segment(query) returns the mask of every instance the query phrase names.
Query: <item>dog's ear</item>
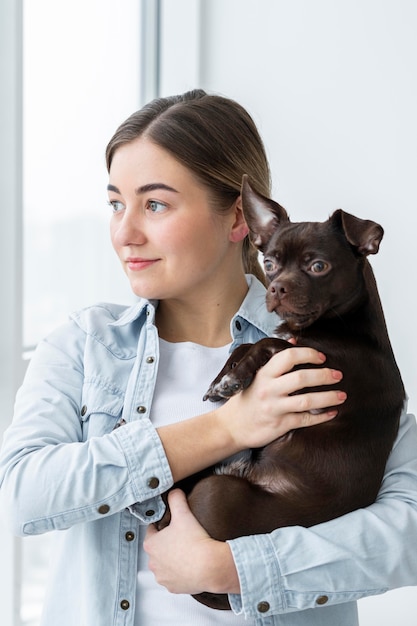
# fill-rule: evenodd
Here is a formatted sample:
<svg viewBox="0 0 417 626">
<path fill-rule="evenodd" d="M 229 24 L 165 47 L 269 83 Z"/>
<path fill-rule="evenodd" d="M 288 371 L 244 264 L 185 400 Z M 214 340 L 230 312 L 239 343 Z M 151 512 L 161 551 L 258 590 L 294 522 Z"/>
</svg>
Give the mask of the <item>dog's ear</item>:
<svg viewBox="0 0 417 626">
<path fill-rule="evenodd" d="M 243 214 L 250 231 L 250 236 L 255 246 L 262 251 L 274 232 L 278 229 L 279 225 L 289 222 L 289 218 L 287 213 L 284 208 L 274 201 L 254 191 L 249 182 L 247 174 L 242 177 L 241 193 Z"/>
<path fill-rule="evenodd" d="M 343 231 L 349 243 L 356 248 L 358 253 L 363 256 L 377 253 L 384 233 L 382 226 L 370 220 L 364 220 L 356 217 L 339 209 L 332 214 L 330 221 Z"/>
</svg>

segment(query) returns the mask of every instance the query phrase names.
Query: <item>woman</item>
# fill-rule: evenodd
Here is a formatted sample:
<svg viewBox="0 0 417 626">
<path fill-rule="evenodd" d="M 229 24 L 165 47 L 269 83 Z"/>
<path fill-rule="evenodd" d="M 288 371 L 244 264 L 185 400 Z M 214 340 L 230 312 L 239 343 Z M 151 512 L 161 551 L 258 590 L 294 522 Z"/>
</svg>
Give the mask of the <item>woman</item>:
<svg viewBox="0 0 417 626">
<path fill-rule="evenodd" d="M 326 357 L 310 349 L 289 350 L 275 356 L 258 374 L 250 388 L 223 404 L 206 406 L 200 398 L 234 346 L 261 338 L 275 329 L 277 317 L 266 312 L 256 253 L 250 248 L 239 196 L 241 176 L 246 172 L 259 192 L 269 196 L 269 170 L 262 142 L 248 113 L 235 102 L 199 91 L 153 101 L 121 125 L 107 146 L 112 243 L 139 302 L 131 308 L 101 304 L 75 314 L 67 325 L 51 334 L 38 348 L 17 398 L 15 418 L 4 439 L 1 461 L 1 494 L 15 533 L 25 535 L 57 529 L 52 572 L 42 623 L 46 626 L 177 624 L 199 626 L 215 624 L 355 625 L 355 599 L 394 586 L 417 583 L 417 570 L 406 546 L 417 538 L 417 468 L 414 421 L 405 416 L 377 505 L 313 529 L 280 529 L 270 535 L 248 537 L 224 543 L 211 540 L 190 513 L 181 491 L 171 492 L 172 524 L 158 534 L 151 523 L 161 518 L 164 508 L 161 495 L 179 480 L 250 447 L 261 446 L 292 429 L 331 420 L 338 411 L 313 414 L 309 411 L 342 404 L 346 396 L 337 390 L 293 396 L 295 390 L 340 382 L 342 373 L 323 368 L 290 372 L 297 363 L 323 364 Z M 233 611 L 219 612 L 206 608 L 187 594 L 204 591 L 229 593 Z"/>
</svg>

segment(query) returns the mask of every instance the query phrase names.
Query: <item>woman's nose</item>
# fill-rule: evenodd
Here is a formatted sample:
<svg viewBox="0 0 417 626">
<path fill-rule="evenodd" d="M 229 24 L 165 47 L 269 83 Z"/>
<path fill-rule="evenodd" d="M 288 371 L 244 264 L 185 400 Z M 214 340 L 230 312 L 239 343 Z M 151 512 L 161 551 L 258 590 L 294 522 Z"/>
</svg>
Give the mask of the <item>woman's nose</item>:
<svg viewBox="0 0 417 626">
<path fill-rule="evenodd" d="M 146 237 L 141 219 L 137 212 L 126 208 L 120 216 L 116 214 L 113 218 L 113 222 L 111 226 L 111 233 L 113 244 L 117 246 L 137 245 L 141 245 L 146 241 Z"/>
</svg>

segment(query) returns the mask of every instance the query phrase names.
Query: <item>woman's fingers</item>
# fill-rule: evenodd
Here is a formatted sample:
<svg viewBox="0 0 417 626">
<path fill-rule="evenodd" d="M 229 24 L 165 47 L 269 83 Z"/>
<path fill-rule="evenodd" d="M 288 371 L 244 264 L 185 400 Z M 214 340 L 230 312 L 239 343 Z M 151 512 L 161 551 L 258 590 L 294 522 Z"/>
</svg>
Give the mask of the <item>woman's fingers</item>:
<svg viewBox="0 0 417 626">
<path fill-rule="evenodd" d="M 331 368 L 321 367 L 309 368 L 307 364 L 318 365 L 322 365 L 325 361 L 324 355 L 310 348 L 298 348 L 296 349 L 289 349 L 274 355 L 260 371 L 264 376 L 268 376 L 279 379 L 281 383 L 280 388 L 280 394 L 291 394 L 302 389 L 336 384 L 342 380 L 343 376 L 342 372 Z M 307 368 L 292 370 L 296 365 L 307 365 Z"/>
<path fill-rule="evenodd" d="M 276 383 L 274 387 L 276 399 L 280 401 L 282 410 L 289 415 L 294 414 L 296 420 L 300 427 L 320 423 L 333 416 L 338 412 L 334 410 L 326 411 L 326 407 L 336 407 L 344 402 L 347 396 L 345 392 L 339 389 L 316 391 L 309 391 L 309 388 L 315 388 L 330 385 L 337 385 L 343 378 L 342 372 L 331 368 L 321 367 L 301 369 L 291 371 L 291 368 L 297 365 L 319 362 L 323 363 L 325 359 L 324 355 L 308 348 L 301 348 L 294 350 L 286 350 L 285 353 L 295 353 L 287 355 L 282 352 L 274 356 L 263 369 L 262 375 L 276 379 Z"/>
<path fill-rule="evenodd" d="M 301 407 L 299 405 L 293 413 L 291 410 L 291 406 L 287 406 L 288 410 L 286 414 L 287 426 L 291 430 L 315 425 L 326 422 L 334 418 L 338 413 L 337 407 L 345 401 L 347 396 L 345 392 L 338 391 L 330 394 L 326 394 L 322 395 L 318 392 L 310 395 L 315 396 L 310 403 L 304 400 L 303 405 L 310 405 L 311 409 L 297 410 Z M 331 408 L 322 408 L 324 407 L 333 407 Z"/>
<path fill-rule="evenodd" d="M 280 384 L 276 387 L 280 395 L 286 394 L 290 395 L 301 390 L 307 390 L 312 387 L 320 387 L 332 385 L 337 385 L 343 378 L 342 372 L 328 368 L 320 368 L 312 369 L 304 369 L 291 372 L 278 378 Z M 310 397 L 309 395 L 308 401 L 310 401 Z"/>
<path fill-rule="evenodd" d="M 337 415 L 337 407 L 345 402 L 347 395 L 344 391 L 337 389 L 321 391 L 308 391 L 309 388 L 322 387 L 328 385 L 335 385 L 343 379 L 343 375 L 340 371 L 325 367 L 309 368 L 307 364 L 324 364 L 325 356 L 321 353 L 309 348 L 298 348 L 294 350 L 286 350 L 273 356 L 263 369 L 263 375 L 276 379 L 275 392 L 276 401 L 280 402 L 282 411 L 286 414 L 287 425 L 291 424 L 291 428 L 302 428 L 328 421 Z M 296 365 L 307 365 L 306 369 L 292 370 Z"/>
<path fill-rule="evenodd" d="M 347 396 L 345 392 L 341 390 L 333 390 L 331 391 L 324 391 L 304 392 L 300 394 L 289 396 L 284 394 L 278 393 L 270 398 L 270 402 L 279 402 L 281 410 L 284 414 L 288 414 L 309 412 L 318 413 L 321 411 L 336 407 L 344 403 Z"/>
<path fill-rule="evenodd" d="M 299 347 L 295 346 L 284 350 L 273 355 L 263 368 L 269 370 L 273 376 L 281 376 L 281 375 L 291 371 L 296 365 L 305 365 L 309 364 L 316 365 L 320 365 L 324 364 L 326 360 L 326 356 L 322 353 L 312 348 L 306 347 Z"/>
</svg>

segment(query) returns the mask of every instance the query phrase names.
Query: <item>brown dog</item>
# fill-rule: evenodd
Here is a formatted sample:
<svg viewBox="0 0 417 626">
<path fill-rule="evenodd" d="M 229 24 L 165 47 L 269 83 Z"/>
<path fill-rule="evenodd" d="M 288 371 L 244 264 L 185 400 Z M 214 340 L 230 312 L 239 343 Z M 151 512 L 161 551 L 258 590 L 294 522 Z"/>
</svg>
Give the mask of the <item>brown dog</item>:
<svg viewBox="0 0 417 626">
<path fill-rule="evenodd" d="M 377 253 L 383 234 L 383 227 L 338 210 L 324 223 L 291 223 L 284 209 L 277 203 L 254 192 L 244 176 L 242 188 L 243 209 L 253 242 L 263 253 L 268 282 L 267 305 L 269 311 L 275 311 L 283 321 L 277 330 L 277 337 L 241 346 L 233 353 L 222 371 L 210 387 L 206 397 L 210 399 L 226 398 L 250 385 L 256 372 L 275 353 L 287 348 L 298 349 L 281 337 L 295 337 L 297 346 L 312 346 L 327 355 L 326 366 L 340 369 L 345 376 L 337 386 L 347 392 L 347 401 L 339 407 L 337 417 L 326 423 L 293 431 L 260 449 L 252 450 L 248 459 L 216 469 L 216 473 L 198 481 L 189 495 L 189 504 L 194 514 L 212 537 L 223 541 L 245 535 L 270 532 L 279 527 L 291 525 L 310 526 L 339 516 L 374 502 L 381 484 L 386 462 L 394 441 L 405 396 L 404 389 L 391 347 L 373 274 L 366 256 Z M 196 599 L 214 608 L 229 608 L 226 596 L 200 594 Z"/>
</svg>

